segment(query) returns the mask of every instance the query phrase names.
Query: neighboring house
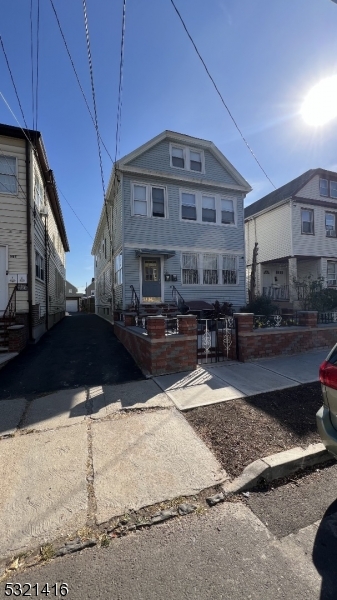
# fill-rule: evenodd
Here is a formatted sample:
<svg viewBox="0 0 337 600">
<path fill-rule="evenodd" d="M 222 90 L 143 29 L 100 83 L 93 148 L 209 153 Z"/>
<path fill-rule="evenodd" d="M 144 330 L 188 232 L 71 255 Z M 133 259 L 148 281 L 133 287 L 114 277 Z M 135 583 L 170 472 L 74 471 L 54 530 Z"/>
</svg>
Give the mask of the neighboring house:
<svg viewBox="0 0 337 600">
<path fill-rule="evenodd" d="M 165 131 L 118 161 L 113 169 L 92 250 L 95 257 L 96 313 L 110 319 L 113 307 L 126 309 L 131 304 L 133 286 L 141 304 L 153 304 L 172 301 L 172 285 L 185 300 L 228 301 L 238 308 L 245 302 L 245 274 L 243 201 L 251 187 L 212 142 L 169 131 Z M 111 231 L 111 241 L 107 220 Z"/>
<path fill-rule="evenodd" d="M 92 279 L 91 283 L 87 286 L 86 287 L 85 296 L 87 297 L 91 297 L 95 296 L 95 278 L 92 278 Z"/>
<path fill-rule="evenodd" d="M 245 209 L 245 227 L 247 274 L 249 279 L 252 264 L 253 248 L 257 241 L 258 247 L 256 278 L 257 283 L 256 290 L 258 294 L 263 294 L 282 302 L 289 302 L 296 308 L 301 295 L 301 286 L 295 286 L 294 281 L 301 282 L 310 276 L 313 281 L 319 277 L 324 278 L 324 286 L 337 288 L 337 173 L 318 168 L 309 170 L 297 178 L 255 202 Z"/>
<path fill-rule="evenodd" d="M 83 294 L 79 293 L 77 288 L 69 282 L 67 280 L 65 283 L 66 311 L 70 313 L 75 313 L 80 311 L 81 301 Z"/>
<path fill-rule="evenodd" d="M 13 313 L 13 319 L 20 316 L 20 321 L 25 323 L 30 340 L 35 341 L 48 329 L 61 319 L 65 313 L 65 253 L 70 250 L 53 173 L 50 169 L 40 131 L 24 130 L 17 127 L 0 124 L 0 319 L 4 314 L 10 300 Z M 16 307 L 14 303 L 16 295 Z"/>
</svg>

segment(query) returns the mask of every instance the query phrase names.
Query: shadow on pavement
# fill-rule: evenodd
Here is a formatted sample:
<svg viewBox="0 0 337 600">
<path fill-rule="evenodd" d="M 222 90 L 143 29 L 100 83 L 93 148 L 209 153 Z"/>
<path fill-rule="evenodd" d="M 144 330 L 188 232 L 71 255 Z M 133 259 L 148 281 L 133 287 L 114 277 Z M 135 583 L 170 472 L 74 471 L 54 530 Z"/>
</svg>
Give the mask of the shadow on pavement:
<svg viewBox="0 0 337 600">
<path fill-rule="evenodd" d="M 0 372 L 0 400 L 14 398 L 25 397 L 29 399 L 40 395 L 63 389 L 106 384 L 113 384 L 144 379 L 141 372 L 130 355 L 119 341 L 114 334 L 112 325 L 98 316 L 89 314 L 78 314 L 67 316 L 44 335 L 36 345 L 30 345 L 17 357 L 5 366 Z"/>
<path fill-rule="evenodd" d="M 318 530 L 316 536 L 313 549 L 313 562 L 322 579 L 320 600 L 335 600 L 337 596 L 337 500 L 335 500 L 325 513 Z"/>
</svg>

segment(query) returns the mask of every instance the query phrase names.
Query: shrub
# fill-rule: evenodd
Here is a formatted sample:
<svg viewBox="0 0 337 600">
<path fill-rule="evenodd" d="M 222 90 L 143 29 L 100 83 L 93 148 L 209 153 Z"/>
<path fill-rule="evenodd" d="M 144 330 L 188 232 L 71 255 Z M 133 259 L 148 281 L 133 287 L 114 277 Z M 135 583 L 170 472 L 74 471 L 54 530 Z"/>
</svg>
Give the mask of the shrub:
<svg viewBox="0 0 337 600">
<path fill-rule="evenodd" d="M 217 317 L 224 315 L 232 316 L 233 314 L 233 308 L 232 310 L 233 304 L 231 303 L 225 302 L 222 304 L 217 300 L 213 303 L 214 309 L 214 316 Z"/>
<path fill-rule="evenodd" d="M 255 298 L 255 299 L 251 301 L 245 306 L 240 309 L 241 312 L 246 312 L 253 313 L 256 315 L 264 315 L 269 316 L 278 313 L 278 306 L 273 304 L 272 303 L 271 299 L 266 296 L 260 295 Z"/>
<path fill-rule="evenodd" d="M 334 310 L 337 306 L 337 289 L 325 288 L 321 290 L 311 293 L 309 299 L 309 306 L 310 310 L 316 310 L 319 312 L 324 312 Z"/>
</svg>

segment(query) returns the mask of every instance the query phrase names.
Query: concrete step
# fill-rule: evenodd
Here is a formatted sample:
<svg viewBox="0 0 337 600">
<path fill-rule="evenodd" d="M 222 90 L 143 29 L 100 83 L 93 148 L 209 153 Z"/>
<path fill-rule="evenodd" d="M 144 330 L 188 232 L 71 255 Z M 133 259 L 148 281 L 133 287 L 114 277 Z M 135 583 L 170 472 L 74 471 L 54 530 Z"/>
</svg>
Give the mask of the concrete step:
<svg viewBox="0 0 337 600">
<path fill-rule="evenodd" d="M 0 353 L 6 352 L 7 354 L 8 350 L 8 346 L 1 346 L 0 344 Z"/>
</svg>

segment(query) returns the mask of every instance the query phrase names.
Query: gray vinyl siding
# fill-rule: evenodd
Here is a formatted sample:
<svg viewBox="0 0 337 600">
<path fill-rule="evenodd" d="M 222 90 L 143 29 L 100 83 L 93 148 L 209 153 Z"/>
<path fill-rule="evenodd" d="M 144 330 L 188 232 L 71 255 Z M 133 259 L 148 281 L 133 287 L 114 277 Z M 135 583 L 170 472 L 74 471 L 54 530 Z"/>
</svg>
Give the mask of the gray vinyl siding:
<svg viewBox="0 0 337 600">
<path fill-rule="evenodd" d="M 239 184 L 217 160 L 209 150 L 204 149 L 205 161 L 205 174 L 172 167 L 170 165 L 170 144 L 169 140 L 163 140 L 133 160 L 128 163 L 128 165 L 159 172 L 168 173 L 178 176 L 186 177 L 187 176 L 198 181 L 202 179 L 212 180 L 216 182 L 232 184 Z M 198 145 L 189 144 L 188 147 L 198 149 Z M 178 145 L 181 146 L 180 142 Z"/>
<path fill-rule="evenodd" d="M 308 278 L 309 276 L 313 280 L 317 279 L 321 274 L 321 259 L 306 260 L 302 260 L 298 258 L 297 261 L 297 275 L 299 279 Z"/>
<path fill-rule="evenodd" d="M 219 194 L 219 190 L 207 189 L 207 193 L 202 186 L 185 184 L 181 186 L 175 184 L 163 185 L 167 188 L 168 200 L 168 218 L 137 216 L 131 216 L 131 182 L 159 185 L 158 180 L 151 182 L 150 178 L 128 177 L 124 176 L 124 209 L 125 213 L 124 236 L 124 244 L 136 243 L 140 246 L 149 247 L 154 244 L 173 247 L 179 246 L 190 247 L 212 247 L 220 250 L 244 251 L 243 206 L 243 200 L 241 194 L 232 192 L 228 196 L 237 199 L 237 227 L 210 225 L 180 220 L 180 189 L 201 192 L 209 194 Z"/>
</svg>

